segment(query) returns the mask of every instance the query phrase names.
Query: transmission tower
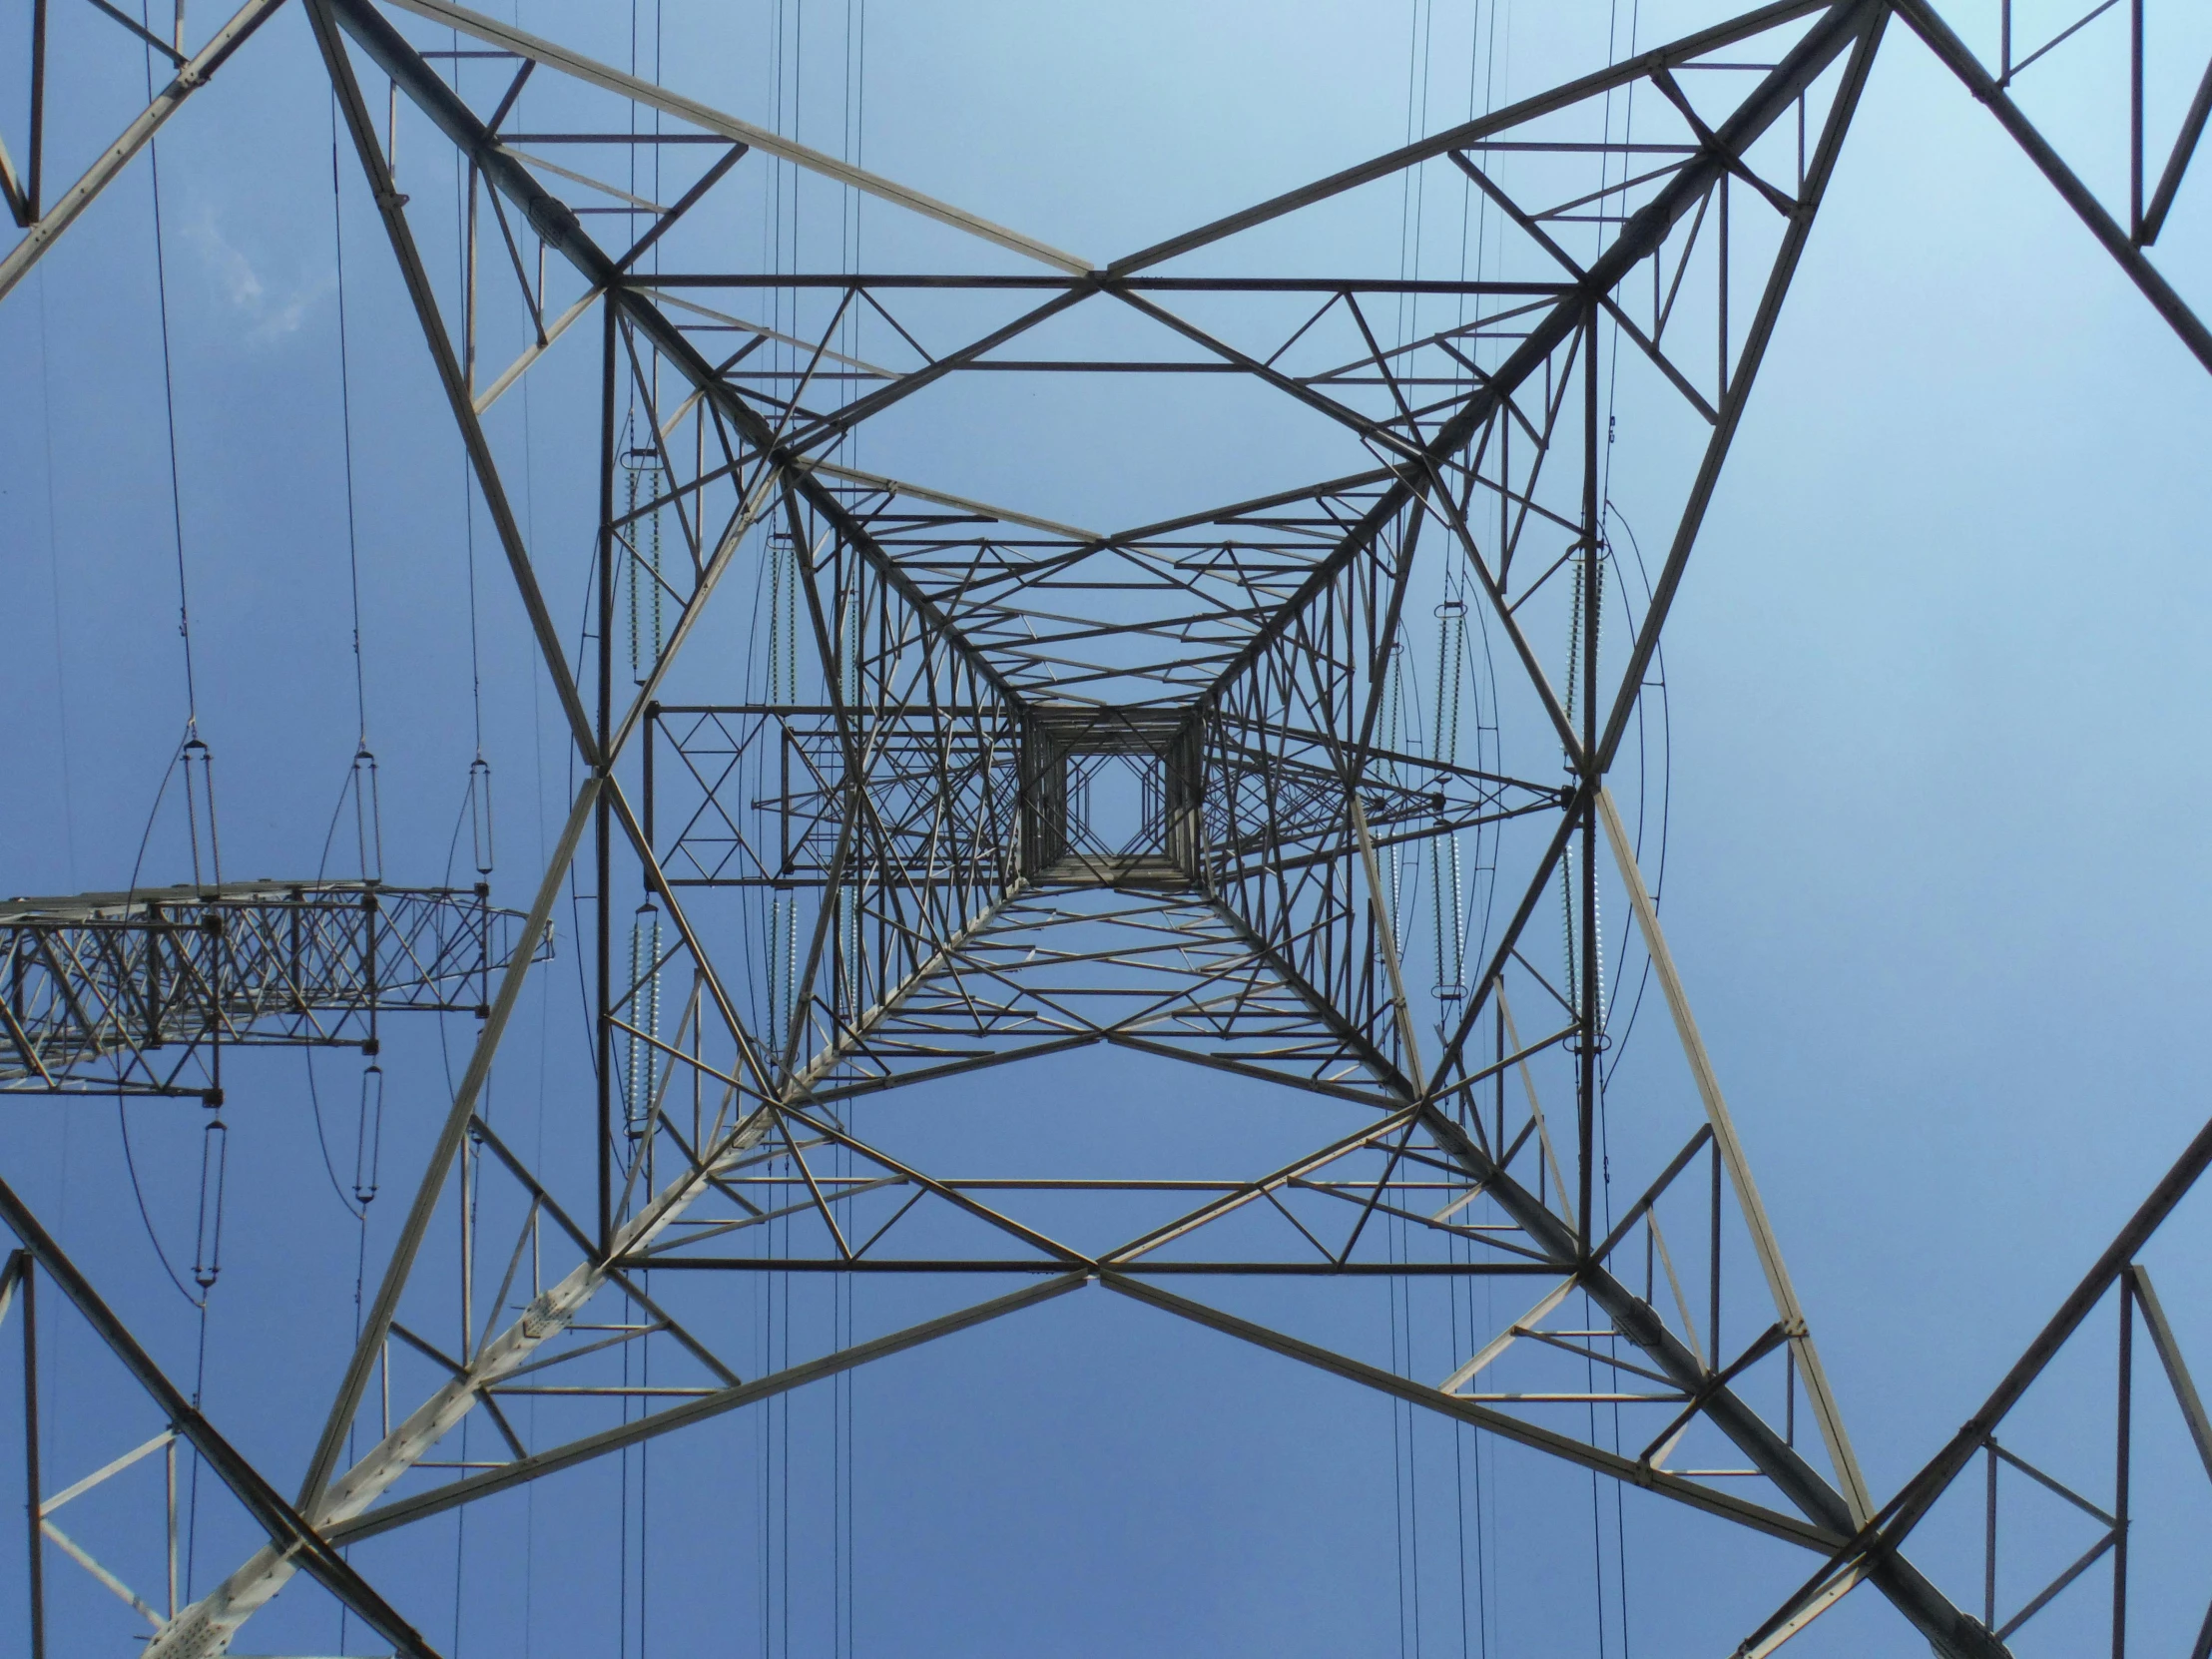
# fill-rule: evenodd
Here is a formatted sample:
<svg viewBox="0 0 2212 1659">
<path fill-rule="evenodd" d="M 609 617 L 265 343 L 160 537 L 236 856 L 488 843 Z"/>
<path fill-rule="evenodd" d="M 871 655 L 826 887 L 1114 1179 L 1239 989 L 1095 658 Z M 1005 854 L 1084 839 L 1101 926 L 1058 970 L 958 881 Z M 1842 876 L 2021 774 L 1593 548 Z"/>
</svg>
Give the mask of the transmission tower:
<svg viewBox="0 0 2212 1659">
<path fill-rule="evenodd" d="M 2107 208 L 2014 99 L 2015 75 L 2056 72 L 2102 14 L 2027 42 L 2001 3 L 1993 70 L 1923 0 L 1783 0 L 1424 135 L 1402 148 L 1109 263 L 1056 249 L 452 0 L 299 0 L 345 136 L 453 420 L 574 755 L 576 785 L 525 906 L 494 910 L 489 887 L 225 880 L 1 905 L 0 1091 L 224 1097 L 222 1054 L 239 1045 L 357 1047 L 374 1057 L 382 1015 L 412 1009 L 479 1016 L 434 1137 L 382 1161 L 419 1174 L 297 1470 L 259 1471 L 151 1359 L 41 1221 L 0 1187 L 26 1370 L 31 1647 L 43 1653 L 41 1575 L 83 1568 L 150 1620 L 149 1659 L 222 1654 L 303 1572 L 397 1653 L 438 1652 L 361 1544 L 1063 1297 L 1109 1295 L 1321 1370 L 1441 1421 L 1803 1552 L 1738 1653 L 1770 1654 L 1861 1585 L 1938 1655 L 1987 1659 L 2092 1568 L 2109 1578 L 2115 1655 L 2126 1625 L 2131 1346 L 2142 1332 L 2212 1478 L 2212 1429 L 2140 1250 L 2212 1157 L 2201 1136 L 1976 1418 L 1894 1497 L 1870 1487 L 1660 919 L 1662 633 L 1880 51 L 1917 36 L 1999 121 L 2207 369 L 2212 336 L 2152 260 L 2212 106 L 2212 68 L 2178 121 L 2145 116 L 2146 0 L 2118 12 L 2134 73 L 2111 110 L 2130 147 L 2125 206 Z M 1311 482 L 1123 528 L 1073 525 L 902 477 L 977 383 L 1075 387 L 1138 377 L 1162 406 L 1227 384 L 1314 421 L 1343 461 Z M 1141 1171 L 970 1170 L 900 1091 L 1096 1047 L 1171 1060 L 1282 1105 L 1234 1170 L 1153 1146 Z M 483 1106 L 488 1079 L 573 883 L 593 1061 L 590 1147 L 552 1167 Z M 114 13 L 115 49 L 160 57 L 171 82 L 67 192 L 49 194 L 41 0 L 26 163 L 0 158 L 19 243 L 0 260 L 1 296 L 281 4 L 254 0 L 196 48 Z M 555 354 L 596 361 L 589 568 L 531 545 L 491 411 Z M 159 1433 L 88 1475 L 39 1467 L 34 1300 L 50 1285 L 153 1401 Z M 2112 1492 L 2077 1493 L 1997 1429 L 2052 1359 L 2108 1304 L 2120 1311 Z M 749 264 L 730 229 L 778 180 L 799 178 L 909 229 L 880 268 L 791 241 Z M 59 1531 L 60 1505 L 158 1455 L 169 1466 L 167 1600 L 102 1541 Z M 1998 1604 L 1999 1496 L 2059 1488 L 2102 1532 L 2048 1590 Z M 180 1595 L 175 1491 L 181 1450 L 233 1493 L 268 1542 Z M 728 1288 L 768 1281 L 830 1297 L 832 1338 L 741 1365 Z M 1916 1566 L 1908 1536 L 1973 1470 L 1986 1481 L 1987 1582 L 1958 1586 Z M 1316 1297 L 1324 1285 L 1442 1326 L 1452 1362 L 1424 1372 L 1360 1351 Z M 1367 202 L 1450 195 L 1450 259 L 1370 246 Z M 874 1279 L 905 1315 L 865 1329 L 843 1287 Z M 1638 1007 L 1651 1060 L 1613 1077 Z M 580 587 L 588 621 L 574 646 L 555 617 Z M 553 1396 L 559 1428 L 532 1433 L 520 1405 Z M 1508 1316 L 1478 1323 L 1477 1282 Z"/>
</svg>

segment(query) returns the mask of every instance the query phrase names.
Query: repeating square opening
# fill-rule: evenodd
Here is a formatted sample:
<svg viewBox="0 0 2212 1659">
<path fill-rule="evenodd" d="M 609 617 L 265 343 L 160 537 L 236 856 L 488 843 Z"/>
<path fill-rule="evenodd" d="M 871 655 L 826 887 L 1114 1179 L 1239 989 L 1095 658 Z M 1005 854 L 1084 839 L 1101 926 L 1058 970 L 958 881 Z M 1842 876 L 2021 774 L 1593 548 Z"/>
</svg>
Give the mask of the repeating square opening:
<svg viewBox="0 0 2212 1659">
<path fill-rule="evenodd" d="M 1069 775 L 1068 842 L 1072 851 L 1088 856 L 1128 857 L 1166 853 L 1161 808 L 1163 761 L 1159 755 L 1114 752 L 1085 754 L 1078 752 L 1067 756 Z"/>
<path fill-rule="evenodd" d="M 1023 735 L 1023 871 L 1032 879 L 1059 883 L 1102 884 L 1132 881 L 1184 885 L 1196 872 L 1199 786 L 1196 722 L 1184 711 L 1046 708 L 1026 714 Z"/>
</svg>

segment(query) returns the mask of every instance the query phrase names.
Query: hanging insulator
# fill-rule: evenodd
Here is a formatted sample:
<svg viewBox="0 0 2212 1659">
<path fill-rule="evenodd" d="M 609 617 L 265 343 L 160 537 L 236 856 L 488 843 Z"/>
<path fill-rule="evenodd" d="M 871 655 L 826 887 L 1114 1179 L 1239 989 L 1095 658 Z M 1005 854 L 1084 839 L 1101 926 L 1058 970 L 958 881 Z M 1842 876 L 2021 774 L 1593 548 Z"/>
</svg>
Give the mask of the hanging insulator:
<svg viewBox="0 0 2212 1659">
<path fill-rule="evenodd" d="M 207 745 L 195 734 L 185 743 L 181 756 L 184 774 L 194 884 L 203 888 L 218 885 L 222 881 L 212 772 L 212 755 Z"/>
<path fill-rule="evenodd" d="M 384 1075 L 379 1065 L 372 1061 L 362 1071 L 356 1133 L 356 1154 L 353 1181 L 353 1192 L 356 1202 L 365 1208 L 377 1195 L 379 1183 L 380 1144 Z"/>
<path fill-rule="evenodd" d="M 771 897 L 765 955 L 768 1015 L 766 1028 L 771 1035 L 773 1048 L 780 1054 L 780 1045 L 786 1029 L 784 1010 L 783 941 L 785 934 L 785 912 L 787 901 L 781 893 L 773 893 Z"/>
<path fill-rule="evenodd" d="M 468 779 L 468 802 L 475 868 L 479 876 L 488 876 L 493 868 L 493 818 L 491 788 L 491 770 L 487 761 L 480 755 L 470 765 Z"/>
<path fill-rule="evenodd" d="M 840 667 L 840 681 L 845 699 L 854 702 L 862 702 L 863 656 L 867 597 L 863 567 L 853 566 L 851 581 L 851 595 L 845 606 L 846 627 Z M 791 671 L 796 701 L 797 671 L 796 658 Z M 797 583 L 795 575 L 793 602 L 796 608 Z M 795 608 L 793 634 L 796 649 L 796 612 Z"/>
<path fill-rule="evenodd" d="M 196 1248 L 193 1272 L 196 1283 L 204 1294 L 214 1286 L 221 1272 L 220 1256 L 227 1167 L 227 1126 L 219 1114 L 209 1118 L 204 1134 Z"/>
<path fill-rule="evenodd" d="M 640 490 L 638 450 L 627 445 L 621 453 L 621 463 L 626 471 L 624 513 L 624 530 L 615 538 L 627 554 L 624 572 L 628 604 L 630 662 L 634 677 L 638 674 L 641 657 L 639 626 L 640 596 L 635 524 Z M 626 439 L 635 423 L 634 409 L 625 422 Z"/>
<path fill-rule="evenodd" d="M 789 1030 L 797 1027 L 801 1011 L 798 995 L 800 966 L 799 951 L 800 926 L 799 902 L 795 894 L 787 910 L 787 929 L 784 940 L 785 954 L 785 978 L 787 990 L 788 1015 L 791 1025 L 782 1035 L 788 1040 Z"/>
<path fill-rule="evenodd" d="M 787 531 L 773 530 L 768 535 L 770 598 L 768 657 L 768 701 L 772 704 L 797 702 L 796 669 L 787 677 L 784 662 L 797 651 L 797 608 L 799 587 L 794 540 Z"/>
<path fill-rule="evenodd" d="M 645 669 L 638 671 L 637 684 L 644 685 L 651 669 L 658 666 L 665 648 L 664 583 L 662 576 L 662 510 L 656 505 L 649 519 L 648 556 L 650 575 L 650 632 L 651 654 Z M 650 481 L 657 501 L 663 493 L 664 474 L 656 470 Z"/>
<path fill-rule="evenodd" d="M 658 450 L 643 445 L 624 448 L 620 458 L 626 470 L 626 534 L 622 539 L 628 553 L 627 584 L 630 662 L 634 683 L 644 686 L 658 664 L 665 644 L 662 571 L 662 510 L 657 504 L 664 495 L 664 476 Z M 644 551 L 639 546 L 638 511 L 641 492 L 647 501 Z"/>
<path fill-rule="evenodd" d="M 631 1140 L 642 1138 L 648 1125 L 656 1096 L 659 1071 L 659 1049 L 647 1038 L 658 1039 L 658 1027 L 661 950 L 661 921 L 658 909 L 650 900 L 640 905 L 634 918 L 631 952 L 631 1024 L 636 1028 L 628 1037 L 626 1128 Z"/>
<path fill-rule="evenodd" d="M 381 882 L 381 849 L 380 805 L 376 759 L 364 743 L 353 759 L 350 785 L 355 809 L 357 842 L 362 880 L 372 884 Z"/>
</svg>

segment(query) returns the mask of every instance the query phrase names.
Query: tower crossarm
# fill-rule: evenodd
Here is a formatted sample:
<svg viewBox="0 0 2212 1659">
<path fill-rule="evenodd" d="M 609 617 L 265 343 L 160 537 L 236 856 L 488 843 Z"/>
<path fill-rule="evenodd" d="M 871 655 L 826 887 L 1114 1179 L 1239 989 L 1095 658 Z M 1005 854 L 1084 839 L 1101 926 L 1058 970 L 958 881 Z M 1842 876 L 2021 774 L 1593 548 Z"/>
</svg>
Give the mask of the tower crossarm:
<svg viewBox="0 0 2212 1659">
<path fill-rule="evenodd" d="M 489 1000 L 488 977 L 511 959 L 519 914 L 490 906 L 487 888 L 395 888 L 374 882 L 259 880 L 0 902 L 0 1091 L 211 1095 L 221 1088 L 214 1058 L 223 1046 L 365 1046 L 373 1053 L 378 1016 L 393 1011 L 481 1011 Z"/>
</svg>

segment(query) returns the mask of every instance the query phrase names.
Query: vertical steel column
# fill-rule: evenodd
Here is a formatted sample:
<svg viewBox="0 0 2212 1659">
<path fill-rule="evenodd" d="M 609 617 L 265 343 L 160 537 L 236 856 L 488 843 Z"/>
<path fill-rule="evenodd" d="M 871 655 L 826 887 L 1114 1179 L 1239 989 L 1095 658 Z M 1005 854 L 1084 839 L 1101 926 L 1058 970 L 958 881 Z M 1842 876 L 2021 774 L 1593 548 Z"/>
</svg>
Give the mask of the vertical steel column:
<svg viewBox="0 0 2212 1659">
<path fill-rule="evenodd" d="M 176 76 L 106 149 L 76 183 L 63 192 L 49 212 L 31 216 L 26 235 L 0 259 L 0 299 L 6 296 L 41 257 L 126 166 L 194 91 L 207 84 L 210 78 L 284 0 L 246 0 L 242 10 L 212 36 L 193 59 L 178 66 Z M 34 133 L 43 125 L 43 74 L 39 90 L 40 112 L 34 119 Z M 42 150 L 42 139 L 32 140 Z"/>
<path fill-rule="evenodd" d="M 176 1618 L 179 1607 L 179 1558 L 177 1438 L 173 1435 L 165 1449 L 166 1579 L 165 1617 L 172 1620 Z"/>
<path fill-rule="evenodd" d="M 656 700 L 647 705 L 641 725 L 642 751 L 642 822 L 645 839 L 649 847 L 655 846 L 655 728 L 660 717 L 661 705 Z"/>
<path fill-rule="evenodd" d="M 2135 1286 L 2132 1276 L 2123 1272 L 2119 1277 L 2119 1330 L 2117 1371 L 2116 1459 L 2113 1540 L 2113 1566 L 2112 1659 L 2125 1659 L 2126 1639 L 2132 1395 L 2132 1342 L 2135 1319 Z"/>
<path fill-rule="evenodd" d="M 1599 557 L 1597 307 L 1593 302 L 1586 311 L 1583 343 L 1585 388 L 1582 582 L 1581 586 L 1580 741 L 1585 772 L 1580 830 L 1580 1044 L 1577 1060 L 1578 1129 L 1580 1166 L 1577 1219 L 1582 1253 L 1590 1249 L 1600 1028 L 1598 1000 L 1602 979 L 1598 957 L 1597 829 L 1596 796 L 1599 779 L 1593 770 L 1598 752 L 1598 633 L 1602 594 L 1602 572 Z"/>
<path fill-rule="evenodd" d="M 40 217 L 43 146 L 44 89 L 48 0 L 34 0 L 32 19 L 31 60 L 31 80 L 28 111 L 29 133 L 23 189 L 25 226 L 34 225 Z"/>
<path fill-rule="evenodd" d="M 1709 1268 L 1709 1338 L 1715 1371 L 1722 1369 L 1721 1307 L 1722 1303 L 1722 1271 L 1721 1236 L 1723 1217 L 1723 1159 L 1721 1146 L 1716 1136 L 1711 1149 Z"/>
<path fill-rule="evenodd" d="M 400 1653 L 415 1659 L 439 1659 L 436 1653 L 271 1485 L 167 1379 L 6 1183 L 0 1179 L 0 1222 L 21 1241 L 24 1266 L 35 1260 L 166 1418 L 172 1428 L 193 1447 L 270 1538 L 268 1559 L 283 1561 L 285 1578 L 294 1570 L 306 1570 Z M 181 1632 L 174 1624 L 156 1632 L 147 1651 L 205 1656 L 226 1651 L 229 1629 L 217 1645 L 207 1645 L 208 1623 L 202 1622 Z"/>
<path fill-rule="evenodd" d="M 1505 1115 L 1506 1067 L 1504 1063 L 1507 1056 L 1505 1011 L 1502 997 L 1494 997 L 1494 1023 L 1497 1065 L 1494 1076 L 1493 1104 L 1495 1133 L 1494 1149 L 1497 1156 L 1502 1157 L 1505 1144 Z"/>
<path fill-rule="evenodd" d="M 478 195 L 479 173 L 476 161 L 472 156 L 467 167 L 464 242 L 464 287 L 462 372 L 464 383 L 472 400 L 476 395 L 475 373 L 477 350 L 478 249 Z"/>
<path fill-rule="evenodd" d="M 601 1256 L 611 1253 L 613 1232 L 612 1107 L 613 1029 L 611 1019 L 610 895 L 611 859 L 611 805 L 603 791 L 595 804 L 595 892 L 598 1235 Z M 614 522 L 615 412 L 617 309 L 611 302 L 603 307 L 602 397 L 602 442 L 597 593 L 598 658 L 595 751 L 605 764 L 612 723 L 612 633 L 615 587 L 612 571 L 616 540 Z"/>
<path fill-rule="evenodd" d="M 46 1659 L 43 1571 L 43 1549 L 38 1438 L 36 1319 L 33 1260 L 26 1250 L 17 1254 L 13 1263 L 22 1301 L 24 1393 L 26 1511 L 28 1527 L 28 1593 L 31 1659 Z"/>
<path fill-rule="evenodd" d="M 1984 1594 L 1984 1627 L 1992 1632 L 1997 1628 L 1996 1611 L 1996 1559 L 1998 1528 L 1998 1456 L 1995 1442 L 1992 1438 L 1986 1442 L 1986 1483 Z"/>
<path fill-rule="evenodd" d="M 2144 199 L 2144 39 L 2145 29 L 2144 0 L 2130 0 L 2130 107 L 2129 111 L 2130 205 L 2129 235 L 2131 241 L 2140 246 L 2143 240 L 2145 206 Z"/>
</svg>

